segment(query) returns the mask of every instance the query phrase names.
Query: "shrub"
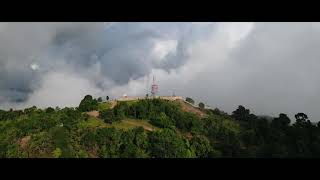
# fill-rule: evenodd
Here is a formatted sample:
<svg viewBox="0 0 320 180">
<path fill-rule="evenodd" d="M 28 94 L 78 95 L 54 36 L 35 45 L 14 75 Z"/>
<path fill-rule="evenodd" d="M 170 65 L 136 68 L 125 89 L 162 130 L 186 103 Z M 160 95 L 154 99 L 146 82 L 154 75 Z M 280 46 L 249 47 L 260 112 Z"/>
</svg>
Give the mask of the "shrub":
<svg viewBox="0 0 320 180">
<path fill-rule="evenodd" d="M 194 100 L 189 97 L 188 98 L 187 96 L 186 101 L 192 104 L 196 103 L 194 101 Z"/>
<path fill-rule="evenodd" d="M 98 102 L 95 98 L 94 100 L 91 95 L 86 95 L 82 101 L 80 102 L 79 106 L 79 110 L 82 112 L 90 111 L 95 110 L 99 109 L 98 108 Z"/>
</svg>

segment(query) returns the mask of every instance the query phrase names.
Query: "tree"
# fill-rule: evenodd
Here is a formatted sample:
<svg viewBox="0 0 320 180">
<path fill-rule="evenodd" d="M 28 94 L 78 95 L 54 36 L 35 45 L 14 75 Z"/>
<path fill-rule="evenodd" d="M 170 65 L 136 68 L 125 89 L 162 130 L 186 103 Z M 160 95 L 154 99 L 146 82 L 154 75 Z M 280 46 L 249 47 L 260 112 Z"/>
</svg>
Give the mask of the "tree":
<svg viewBox="0 0 320 180">
<path fill-rule="evenodd" d="M 214 113 L 213 114 L 217 115 L 221 115 L 221 111 L 217 108 L 216 108 L 210 112 Z"/>
<path fill-rule="evenodd" d="M 194 101 L 194 100 L 189 97 L 186 97 L 186 101 L 192 104 L 196 103 Z"/>
<path fill-rule="evenodd" d="M 101 111 L 99 116 L 101 116 L 99 117 L 105 121 L 103 122 L 110 123 L 111 123 L 117 120 L 114 113 L 113 109 L 105 109 L 107 110 L 103 110 Z"/>
<path fill-rule="evenodd" d="M 62 152 L 60 148 L 56 148 L 53 152 L 53 156 L 56 158 L 59 158 L 62 154 Z"/>
<path fill-rule="evenodd" d="M 302 113 L 298 113 L 295 115 L 296 121 L 294 125 L 297 127 L 306 127 L 307 125 L 311 125 L 311 123 L 309 119 L 308 121 L 308 116 L 306 114 Z"/>
<path fill-rule="evenodd" d="M 36 111 L 37 109 L 37 107 L 36 106 L 32 106 L 34 107 L 24 109 L 24 113 L 28 114 Z M 9 110 L 12 111 L 12 109 Z"/>
<path fill-rule="evenodd" d="M 95 140 L 96 140 L 99 147 L 99 156 L 105 158 L 116 158 L 120 156 L 120 149 L 122 142 L 121 136 L 122 132 L 113 128 L 98 128 L 95 135 Z"/>
<path fill-rule="evenodd" d="M 102 98 L 100 96 L 97 100 L 98 102 L 102 102 Z"/>
<path fill-rule="evenodd" d="M 146 150 L 147 150 L 148 139 L 147 135 L 142 127 L 140 127 L 127 131 L 123 132 L 121 139 L 122 139 L 122 144 L 120 147 L 120 151 L 121 155 L 119 156 L 126 158 L 144 158 L 149 157 L 149 156 Z"/>
<path fill-rule="evenodd" d="M 164 130 L 152 132 L 149 137 L 151 155 L 154 157 L 159 158 L 181 158 L 192 157 L 189 149 L 186 143 L 187 141 L 170 129 L 162 129 Z"/>
<path fill-rule="evenodd" d="M 285 114 L 281 113 L 278 118 L 275 118 L 272 120 L 272 124 L 274 127 L 282 129 L 286 127 L 290 124 L 290 118 Z"/>
<path fill-rule="evenodd" d="M 306 114 L 302 113 L 297 113 L 295 116 L 296 120 L 299 121 L 303 122 L 307 120 L 308 118 L 308 116 Z"/>
<path fill-rule="evenodd" d="M 41 132 L 39 133 L 33 134 L 29 143 L 28 153 L 30 158 L 35 157 L 52 157 L 52 152 L 54 149 L 54 144 L 52 140 L 52 138 L 48 132 Z"/>
<path fill-rule="evenodd" d="M 194 150 L 197 157 L 201 158 L 205 158 L 209 156 L 209 154 L 212 150 L 212 148 L 208 139 L 204 136 L 198 135 L 199 136 L 194 136 L 191 140 L 191 146 Z"/>
<path fill-rule="evenodd" d="M 117 119 L 121 119 L 125 118 L 128 114 L 129 110 L 129 106 L 127 102 L 121 102 L 117 104 L 113 109 L 114 114 Z"/>
<path fill-rule="evenodd" d="M 67 157 L 72 157 L 71 150 L 69 144 L 70 144 L 69 140 L 69 131 L 64 127 L 54 127 L 49 130 L 49 132 L 52 138 L 52 142 L 55 147 L 59 148 L 61 152 L 60 156 L 64 158 Z"/>
<path fill-rule="evenodd" d="M 205 108 L 205 104 L 201 102 L 200 102 L 198 106 L 199 106 L 200 109 L 204 109 Z"/>
<path fill-rule="evenodd" d="M 237 110 L 233 111 L 232 114 L 232 118 L 233 116 L 236 120 L 243 121 L 248 121 L 249 119 L 250 114 L 250 110 L 245 108 L 244 106 L 240 105 L 239 105 Z"/>
<path fill-rule="evenodd" d="M 82 112 L 90 111 L 95 110 L 99 109 L 98 108 L 98 102 L 95 98 L 94 100 L 91 95 L 86 95 L 82 101 L 80 102 L 79 106 L 79 110 Z"/>
<path fill-rule="evenodd" d="M 47 113 L 51 113 L 55 111 L 52 107 L 48 107 L 45 112 Z"/>
<path fill-rule="evenodd" d="M 240 128 L 239 123 L 236 122 L 229 119 L 226 119 L 222 117 L 214 117 L 216 116 L 210 117 L 211 116 L 208 117 L 203 119 L 203 120 L 205 124 L 204 126 L 205 134 L 212 144 L 214 144 L 217 149 L 218 150 L 219 150 L 224 157 L 235 157 L 239 155 L 240 149 L 240 143 L 241 139 L 240 132 Z"/>
<path fill-rule="evenodd" d="M 167 116 L 166 115 L 164 112 L 161 112 L 160 115 L 153 118 L 151 118 L 151 123 L 161 128 L 170 128 L 174 126 L 174 122 Z"/>
</svg>

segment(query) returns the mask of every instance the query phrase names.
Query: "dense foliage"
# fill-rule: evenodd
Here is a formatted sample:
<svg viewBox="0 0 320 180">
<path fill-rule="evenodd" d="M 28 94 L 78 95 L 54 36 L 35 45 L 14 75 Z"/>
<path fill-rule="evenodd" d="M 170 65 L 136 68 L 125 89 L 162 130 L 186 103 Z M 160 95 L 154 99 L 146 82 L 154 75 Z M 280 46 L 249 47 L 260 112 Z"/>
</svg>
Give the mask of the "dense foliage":
<svg viewBox="0 0 320 180">
<path fill-rule="evenodd" d="M 198 104 L 199 108 L 204 109 L 205 108 L 205 104 L 201 102 Z"/>
<path fill-rule="evenodd" d="M 268 118 L 256 116 L 243 106 L 239 106 L 231 115 L 217 109 L 208 109 L 202 110 L 208 115 L 203 117 L 184 110 L 178 102 L 156 99 L 147 99 L 136 101 L 118 102 L 114 108 L 107 108 L 100 110 L 99 117 L 96 121 L 100 124 L 92 124 L 92 117 L 86 114 L 87 111 L 96 110 L 99 103 L 90 96 L 86 96 L 81 102 L 78 108 L 54 108 L 40 109 L 36 107 L 27 108 L 23 110 L 12 110 L 6 111 L 0 110 L 0 157 L 49 157 L 56 158 L 75 157 L 79 158 L 88 157 L 115 158 L 194 158 L 241 157 L 273 157 L 277 158 L 294 157 L 320 157 L 320 123 L 316 124 L 312 123 L 304 113 L 296 113 L 294 123 L 290 119 L 286 114 L 281 113 L 277 118 Z M 125 119 L 133 119 L 141 121 L 147 120 L 158 129 L 148 130 L 142 127 L 122 129 L 110 126 L 121 122 Z"/>
<path fill-rule="evenodd" d="M 186 101 L 192 104 L 194 104 L 195 103 L 193 99 L 189 97 L 188 98 L 187 96 Z"/>
<path fill-rule="evenodd" d="M 98 100 L 94 99 L 93 98 L 91 95 L 86 95 L 88 96 L 85 96 L 83 100 L 80 102 L 79 109 L 82 112 L 90 111 L 94 110 L 97 110 L 98 108 Z M 102 99 L 99 99 L 99 101 L 101 100 L 102 102 Z"/>
</svg>

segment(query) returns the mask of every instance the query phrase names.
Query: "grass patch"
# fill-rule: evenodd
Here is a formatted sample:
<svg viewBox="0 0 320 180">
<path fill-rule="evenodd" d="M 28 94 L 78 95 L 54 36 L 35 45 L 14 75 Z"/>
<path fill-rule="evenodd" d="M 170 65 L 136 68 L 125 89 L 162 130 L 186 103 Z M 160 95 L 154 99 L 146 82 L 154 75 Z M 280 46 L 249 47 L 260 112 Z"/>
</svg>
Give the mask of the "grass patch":
<svg viewBox="0 0 320 180">
<path fill-rule="evenodd" d="M 140 100 L 129 100 L 127 101 L 119 101 L 119 103 L 125 103 L 130 106 L 138 102 Z"/>
<path fill-rule="evenodd" d="M 81 121 L 78 125 L 80 128 L 85 129 L 89 128 L 90 129 L 102 128 L 104 127 L 111 128 L 113 127 L 117 129 L 128 130 L 133 129 L 138 127 L 142 127 L 146 130 L 149 131 L 153 131 L 161 129 L 157 127 L 156 127 L 151 124 L 150 124 L 148 120 L 144 120 L 128 119 L 124 119 L 120 121 L 110 124 L 103 122 L 103 120 L 94 117 L 90 117 L 87 121 Z"/>
<path fill-rule="evenodd" d="M 156 127 L 151 124 L 150 124 L 148 120 L 141 120 L 129 119 L 125 119 L 118 122 L 116 122 L 110 125 L 112 127 L 114 127 L 120 129 L 127 130 L 139 127 L 143 127 L 145 130 L 150 131 L 158 130 L 159 128 Z"/>
<path fill-rule="evenodd" d="M 140 100 L 134 100 L 130 101 L 127 101 L 128 105 L 132 105 L 138 102 Z"/>
<path fill-rule="evenodd" d="M 92 117 L 91 117 L 86 121 L 82 121 L 79 123 L 79 127 L 84 129 L 89 128 L 95 128 L 102 127 L 106 127 L 107 124 L 103 122 L 104 121 L 98 118 Z"/>
<path fill-rule="evenodd" d="M 99 103 L 98 106 L 98 111 L 103 111 L 101 110 L 109 109 L 111 107 L 111 103 L 109 102 L 102 102 L 104 103 Z"/>
</svg>

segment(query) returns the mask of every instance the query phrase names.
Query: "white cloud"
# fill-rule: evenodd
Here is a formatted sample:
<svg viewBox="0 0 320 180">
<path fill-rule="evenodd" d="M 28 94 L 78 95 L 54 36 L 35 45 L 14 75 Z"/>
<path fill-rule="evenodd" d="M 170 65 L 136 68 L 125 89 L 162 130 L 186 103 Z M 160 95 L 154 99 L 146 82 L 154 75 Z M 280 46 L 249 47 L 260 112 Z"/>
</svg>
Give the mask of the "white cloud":
<svg viewBox="0 0 320 180">
<path fill-rule="evenodd" d="M 38 70 L 40 68 L 38 64 L 36 63 L 34 63 L 30 65 L 30 68 L 34 71 Z"/>
<path fill-rule="evenodd" d="M 155 40 L 155 43 L 153 48 L 152 53 L 156 58 L 156 60 L 163 60 L 164 57 L 170 53 L 175 53 L 176 51 L 177 45 L 177 41 L 175 40 L 165 40 L 159 39 L 161 40 Z"/>
<path fill-rule="evenodd" d="M 153 69 L 151 73 L 157 77 L 159 86 L 159 92 L 165 95 L 170 95 L 173 90 L 178 95 L 191 96 L 195 99 L 206 103 L 213 107 L 217 107 L 230 113 L 237 108 L 238 105 L 244 105 L 257 114 L 264 114 L 277 116 L 280 113 L 286 113 L 293 118 L 294 113 L 303 112 L 307 113 L 312 121 L 318 121 L 320 117 L 317 109 L 319 100 L 317 93 L 320 88 L 318 85 L 320 75 L 317 67 L 319 54 L 315 47 L 320 46 L 319 31 L 315 24 L 291 23 L 236 23 L 232 24 L 224 23 L 218 23 L 215 30 L 203 40 L 195 42 L 189 47 L 191 51 L 186 64 L 183 66 L 168 72 L 158 69 Z M 135 83 L 131 82 L 126 87 L 128 92 L 133 87 L 133 84 L 140 84 L 141 87 L 145 87 L 144 81 L 137 80 Z"/>
<path fill-rule="evenodd" d="M 49 107 L 49 106 L 53 107 L 57 106 L 61 107 L 66 106 L 78 106 L 82 98 L 87 94 L 96 95 L 101 92 L 95 87 L 94 83 L 86 79 L 80 77 L 74 74 L 67 72 L 50 72 L 44 76 L 44 80 L 41 85 L 40 88 L 33 92 L 30 96 L 28 100 L 25 104 L 29 106 L 35 105 L 39 107 Z"/>
<path fill-rule="evenodd" d="M 319 65 L 320 27 L 319 23 L 205 23 L 118 23 L 110 24 L 112 28 L 100 28 L 99 24 L 85 24 L 80 25 L 66 24 L 20 24 L 16 25 L 0 24 L 0 49 L 2 56 L 0 60 L 0 75 L 5 78 L 0 78 L 0 90 L 11 88 L 32 90 L 28 95 L 28 105 L 51 106 L 77 105 L 84 95 L 119 97 L 124 94 L 133 95 L 144 95 L 151 82 L 147 83 L 147 76 L 155 75 L 159 86 L 159 93 L 170 96 L 174 90 L 177 95 L 190 96 L 197 100 L 202 101 L 213 107 L 218 107 L 231 113 L 239 104 L 245 105 L 257 114 L 265 114 L 276 115 L 280 113 L 286 113 L 290 115 L 301 111 L 306 113 L 315 121 L 320 120 L 320 115 L 317 110 L 320 100 L 318 94 L 320 89 L 319 82 Z M 36 60 L 23 58 L 40 54 Z M 30 73 L 30 69 L 39 69 L 41 64 L 41 70 L 36 73 Z M 0 97 L 8 97 L 1 91 Z M 38 79 L 37 87 L 33 84 Z"/>
<path fill-rule="evenodd" d="M 226 22 L 224 23 L 218 23 L 217 26 L 217 31 L 219 31 L 219 33 L 223 33 L 227 35 L 227 39 L 225 39 L 227 42 L 228 40 L 231 48 L 235 47 L 236 45 L 250 33 L 254 26 L 254 23 L 252 22 Z"/>
</svg>

